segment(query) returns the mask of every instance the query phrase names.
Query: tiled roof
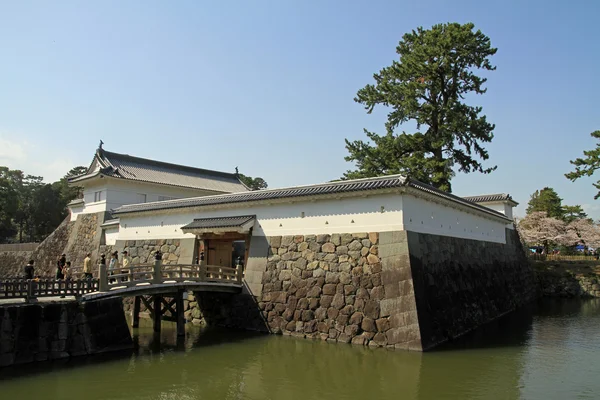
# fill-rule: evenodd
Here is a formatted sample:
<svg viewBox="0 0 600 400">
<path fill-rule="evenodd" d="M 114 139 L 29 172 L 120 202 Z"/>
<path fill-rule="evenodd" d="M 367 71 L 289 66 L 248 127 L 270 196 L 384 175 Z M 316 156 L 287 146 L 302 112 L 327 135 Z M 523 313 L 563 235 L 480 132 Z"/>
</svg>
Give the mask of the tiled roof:
<svg viewBox="0 0 600 400">
<path fill-rule="evenodd" d="M 116 219 L 112 219 L 106 220 L 102 225 L 101 223 L 101 227 L 116 225 L 118 225 L 120 221 L 117 217 Z"/>
<path fill-rule="evenodd" d="M 245 216 L 223 217 L 213 218 L 195 219 L 189 224 L 181 228 L 182 230 L 191 229 L 223 228 L 240 227 L 249 222 L 255 219 L 255 215 L 248 215 L 250 216 Z"/>
<path fill-rule="evenodd" d="M 469 196 L 463 197 L 465 200 L 476 203 L 495 202 L 502 201 L 506 201 L 514 203 L 515 205 L 519 204 L 511 198 L 510 194 L 500 193 L 502 194 L 492 194 L 473 196 Z"/>
<path fill-rule="evenodd" d="M 90 168 L 86 174 L 71 178 L 69 182 L 78 182 L 101 174 L 116 178 L 174 186 L 225 193 L 241 192 L 249 190 L 240 181 L 236 174 L 197 168 L 173 164 L 105 151 L 99 148 L 95 157 L 101 167 L 98 171 L 94 171 Z"/>
<path fill-rule="evenodd" d="M 75 199 L 71 201 L 66 205 L 71 206 L 79 204 L 83 204 L 84 203 L 84 199 L 82 198 L 78 198 L 80 199 Z"/>
<path fill-rule="evenodd" d="M 158 202 L 125 205 L 113 210 L 113 215 L 135 212 L 139 212 L 207 206 L 272 200 L 290 198 L 353 192 L 370 191 L 394 188 L 409 187 L 472 208 L 506 219 L 504 215 L 498 212 L 469 201 L 413 179 L 408 179 L 400 174 L 380 177 L 363 179 L 332 182 L 321 184 L 275 189 L 253 191 L 220 195 L 181 199 Z"/>
</svg>

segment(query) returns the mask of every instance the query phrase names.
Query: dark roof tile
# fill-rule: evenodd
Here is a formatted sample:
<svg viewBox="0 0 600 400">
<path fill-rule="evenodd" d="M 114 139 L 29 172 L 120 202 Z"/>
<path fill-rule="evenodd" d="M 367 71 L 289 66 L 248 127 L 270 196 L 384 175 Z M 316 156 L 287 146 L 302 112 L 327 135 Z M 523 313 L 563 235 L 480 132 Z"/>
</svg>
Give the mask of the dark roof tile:
<svg viewBox="0 0 600 400">
<path fill-rule="evenodd" d="M 240 227 L 245 224 L 255 219 L 255 215 L 248 215 L 246 216 L 220 217 L 212 218 L 195 219 L 189 224 L 181 228 L 182 230 L 193 229 L 223 228 Z"/>
<path fill-rule="evenodd" d="M 363 191 L 378 190 L 393 188 L 408 187 L 437 196 L 492 215 L 506 219 L 504 215 L 498 212 L 469 201 L 413 179 L 408 179 L 400 174 L 380 177 L 354 180 L 331 182 L 315 185 L 301 186 L 278 189 L 261 190 L 238 193 L 190 198 L 157 202 L 125 205 L 113 210 L 113 215 L 136 212 L 152 211 L 207 206 L 272 200 L 296 197 L 301 197 Z"/>
<path fill-rule="evenodd" d="M 241 192 L 248 190 L 240 181 L 236 174 L 197 168 L 173 164 L 110 152 L 99 149 L 95 156 L 102 168 L 98 171 L 89 170 L 86 174 L 71 178 L 69 182 L 77 182 L 98 175 L 98 172 L 110 177 L 145 182 L 203 190 L 225 193 Z"/>
</svg>

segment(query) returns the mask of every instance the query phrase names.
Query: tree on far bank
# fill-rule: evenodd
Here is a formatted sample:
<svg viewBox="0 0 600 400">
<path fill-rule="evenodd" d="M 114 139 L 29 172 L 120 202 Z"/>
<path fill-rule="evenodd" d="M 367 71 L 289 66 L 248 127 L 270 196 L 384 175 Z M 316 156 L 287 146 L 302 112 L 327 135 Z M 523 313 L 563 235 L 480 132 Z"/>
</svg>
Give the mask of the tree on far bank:
<svg viewBox="0 0 600 400">
<path fill-rule="evenodd" d="M 345 159 L 356 163 L 357 170 L 344 173 L 343 179 L 364 178 L 398 173 L 404 174 L 447 191 L 451 191 L 451 180 L 454 174 L 454 168 L 466 173 L 477 171 L 488 174 L 497 167 L 484 167 L 479 159 L 486 161 L 490 156 L 482 144 L 491 142 L 495 126 L 488 122 L 485 115 L 481 115 L 482 107 L 469 105 L 464 101 L 465 97 L 487 92 L 483 85 L 488 79 L 475 74 L 479 70 L 491 71 L 496 69 L 490 62 L 490 58 L 498 50 L 492 47 L 490 39 L 471 24 L 448 23 L 435 25 L 430 29 L 420 28 L 404 35 L 396 49 L 399 59 L 373 76 L 376 84 L 370 84 L 359 90 L 354 100 L 363 105 L 369 115 L 377 105 L 389 108 L 385 126 L 386 134 L 382 135 L 364 130 L 371 142 L 345 140 L 349 154 Z M 398 127 L 410 121 L 417 125 L 414 132 L 396 132 Z"/>
<path fill-rule="evenodd" d="M 248 187 L 252 190 L 259 190 L 266 189 L 268 186 L 267 182 L 262 178 L 259 177 L 253 178 L 242 174 L 238 174 L 239 179 Z"/>
<path fill-rule="evenodd" d="M 80 197 L 83 195 L 83 188 L 79 186 L 75 186 L 69 187 L 68 182 L 68 178 L 76 176 L 83 174 L 87 171 L 87 167 L 82 166 L 78 166 L 73 168 L 62 178 L 58 181 L 52 183 L 53 188 L 59 192 L 61 199 L 65 205 L 71 201 Z"/>
<path fill-rule="evenodd" d="M 563 215 L 563 219 L 568 223 L 572 222 L 579 219 L 588 219 L 588 215 L 585 212 L 580 205 L 570 206 L 566 205 L 562 207 Z"/>
<path fill-rule="evenodd" d="M 597 143 L 596 148 L 591 150 L 583 151 L 585 158 L 578 158 L 569 162 L 575 166 L 575 171 L 565 174 L 566 178 L 572 181 L 575 181 L 581 177 L 592 176 L 597 169 L 600 168 L 600 143 Z M 600 179 L 592 185 L 599 190 L 593 199 L 598 199 L 600 196 Z M 590 135 L 596 139 L 600 139 L 600 131 L 593 131 Z"/>
<path fill-rule="evenodd" d="M 81 188 L 67 186 L 67 177 L 85 171 L 86 167 L 76 167 L 72 169 L 60 180 L 51 184 L 44 183 L 42 177 L 29 175 L 20 170 L 11 170 L 7 167 L 0 166 L 0 243 L 14 241 L 22 242 L 42 240 L 56 228 L 66 216 L 68 212 L 66 206 L 68 202 L 80 195 Z"/>
<path fill-rule="evenodd" d="M 534 212 L 545 212 L 549 217 L 562 219 L 564 214 L 562 204 L 562 200 L 554 189 L 549 187 L 546 187 L 540 190 L 537 190 L 532 194 L 526 210 L 527 214 L 530 214 Z"/>
<path fill-rule="evenodd" d="M 565 222 L 557 218 L 551 217 L 544 211 L 533 211 L 520 220 L 516 226 L 523 241 L 529 245 L 540 245 L 544 247 L 547 253 L 550 246 L 554 244 L 563 244 L 570 243 L 570 240 L 566 240 L 566 226 Z"/>
</svg>

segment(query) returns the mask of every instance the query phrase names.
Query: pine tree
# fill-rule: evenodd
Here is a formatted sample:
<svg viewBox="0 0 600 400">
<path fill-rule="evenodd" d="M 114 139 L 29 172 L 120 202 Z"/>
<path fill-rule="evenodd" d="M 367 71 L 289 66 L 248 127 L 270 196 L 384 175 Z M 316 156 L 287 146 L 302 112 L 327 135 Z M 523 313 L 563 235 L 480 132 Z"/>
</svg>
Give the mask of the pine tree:
<svg viewBox="0 0 600 400">
<path fill-rule="evenodd" d="M 563 219 L 564 213 L 562 205 L 562 200 L 553 188 L 546 187 L 541 190 L 536 190 L 531 196 L 526 212 L 528 214 L 535 212 L 544 212 L 551 218 Z"/>
<path fill-rule="evenodd" d="M 436 25 L 429 29 L 420 28 L 404 35 L 396 50 L 400 58 L 374 75 L 375 83 L 366 86 L 358 91 L 355 101 L 364 105 L 369 114 L 378 106 L 384 106 L 390 109 L 385 127 L 387 132 L 383 136 L 364 130 L 373 144 L 359 140 L 352 142 L 346 139 L 346 147 L 350 154 L 344 159 L 356 162 L 357 170 L 345 172 L 343 179 L 368 177 L 398 173 L 405 174 L 450 192 L 454 168 L 466 173 L 476 171 L 484 173 L 491 173 L 496 167 L 485 168 L 476 157 L 487 161 L 488 155 L 482 144 L 492 141 L 494 126 L 488 122 L 485 115 L 480 115 L 482 108 L 465 104 L 465 97 L 472 94 L 483 94 L 487 90 L 483 86 L 487 79 L 474 74 L 478 70 L 495 70 L 489 59 L 498 49 L 491 47 L 490 39 L 479 30 L 475 31 L 474 24 L 449 23 Z M 415 123 L 417 131 L 396 133 L 397 128 L 410 121 Z"/>
<path fill-rule="evenodd" d="M 592 176 L 597 169 L 600 168 L 600 143 L 598 143 L 595 149 L 586 151 L 583 152 L 585 157 L 570 161 L 575 167 L 575 171 L 565 174 L 565 175 L 569 180 L 574 181 L 582 177 L 588 176 Z M 599 191 L 594 198 L 597 199 L 600 197 L 600 180 L 592 185 Z M 593 131 L 590 135 L 596 139 L 600 139 L 600 131 Z"/>
</svg>

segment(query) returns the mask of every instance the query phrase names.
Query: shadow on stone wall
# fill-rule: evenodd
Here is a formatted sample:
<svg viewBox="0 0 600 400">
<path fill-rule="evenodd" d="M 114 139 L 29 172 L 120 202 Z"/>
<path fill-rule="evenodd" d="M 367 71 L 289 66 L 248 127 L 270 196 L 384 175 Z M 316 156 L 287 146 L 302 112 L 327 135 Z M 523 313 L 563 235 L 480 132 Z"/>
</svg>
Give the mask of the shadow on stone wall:
<svg viewBox="0 0 600 400">
<path fill-rule="evenodd" d="M 132 348 L 131 336 L 124 315 L 121 299 L 108 299 L 81 304 L 76 301 L 70 301 L 55 303 L 23 304 L 0 307 L 0 367 L 16 364 L 22 364 L 40 361 L 53 360 Z"/>
<path fill-rule="evenodd" d="M 535 300 L 535 287 L 533 271 L 525 256 L 517 232 L 506 228 L 506 244 L 495 243 L 418 233 L 408 232 L 410 259 L 419 319 L 423 349 L 429 349 L 448 340 L 455 338 Z"/>
</svg>

